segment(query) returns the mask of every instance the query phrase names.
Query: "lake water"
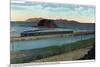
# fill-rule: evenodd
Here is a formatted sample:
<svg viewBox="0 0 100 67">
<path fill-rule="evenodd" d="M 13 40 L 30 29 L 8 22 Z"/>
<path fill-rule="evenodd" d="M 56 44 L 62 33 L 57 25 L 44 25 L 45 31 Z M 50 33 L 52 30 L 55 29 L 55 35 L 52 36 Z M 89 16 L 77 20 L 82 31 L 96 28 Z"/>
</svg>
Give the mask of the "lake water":
<svg viewBox="0 0 100 67">
<path fill-rule="evenodd" d="M 14 50 L 14 51 L 25 50 L 29 49 L 40 48 L 49 46 L 58 45 L 66 44 L 74 42 L 81 40 L 85 40 L 90 38 L 94 38 L 96 36 L 92 35 L 84 35 L 82 36 L 77 36 L 63 37 L 59 37 L 44 39 L 37 40 L 33 40 L 21 41 L 11 42 L 11 51 Z M 15 48 L 12 48 L 13 47 Z"/>
<path fill-rule="evenodd" d="M 10 32 L 12 37 L 15 36 L 20 36 L 20 33 L 27 30 L 35 30 L 39 28 L 35 27 L 36 25 L 37 27 L 37 23 L 29 22 L 30 23 L 26 22 L 20 22 L 22 23 L 18 22 L 11 22 L 11 32 Z M 87 23 L 89 24 L 85 23 L 73 23 L 75 24 L 68 23 L 70 24 L 64 23 L 56 23 L 60 28 L 69 29 L 76 31 L 85 30 L 95 30 L 95 24 L 91 23 Z"/>
<path fill-rule="evenodd" d="M 91 35 L 87 35 L 77 36 L 63 37 L 57 37 L 45 39 L 34 40 L 30 40 L 22 41 L 11 42 L 11 46 L 9 47 L 11 47 L 11 51 L 15 51 L 16 53 L 16 51 L 25 50 L 39 48 L 45 47 L 49 46 L 58 45 L 66 44 L 74 42 L 81 40 L 90 39 L 88 38 L 93 38 L 96 36 L 93 34 Z M 38 28 L 33 27 L 37 25 L 33 23 L 11 23 L 11 36 L 19 36 L 20 32 L 21 32 L 25 30 L 37 29 Z M 95 30 L 95 24 L 58 24 L 61 28 L 68 29 L 73 29 L 71 30 L 77 31 L 82 30 L 80 31 L 85 30 Z"/>
</svg>

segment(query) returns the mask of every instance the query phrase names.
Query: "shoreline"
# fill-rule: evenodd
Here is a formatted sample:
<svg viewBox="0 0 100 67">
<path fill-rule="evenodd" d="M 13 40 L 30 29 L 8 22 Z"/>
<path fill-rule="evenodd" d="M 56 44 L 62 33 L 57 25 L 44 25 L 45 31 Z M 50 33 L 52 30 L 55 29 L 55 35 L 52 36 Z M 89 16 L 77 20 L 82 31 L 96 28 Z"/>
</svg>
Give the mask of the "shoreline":
<svg viewBox="0 0 100 67">
<path fill-rule="evenodd" d="M 61 34 L 55 34 L 49 35 L 51 34 L 47 35 L 43 35 L 33 36 L 28 36 L 20 37 L 22 36 L 18 37 L 11 37 L 10 40 L 12 42 L 19 41 L 32 40 L 44 39 L 48 38 L 57 37 L 62 37 L 75 36 L 84 35 L 95 34 L 95 31 L 88 31 L 84 32 L 75 32 L 68 34 L 65 33 Z"/>
<path fill-rule="evenodd" d="M 54 35 L 46 35 L 40 36 L 42 35 L 38 36 L 34 36 L 22 37 L 13 37 L 9 40 L 12 42 L 19 41 L 32 40 L 44 39 L 56 37 L 65 37 L 72 36 L 72 34 L 56 34 Z"/>
<path fill-rule="evenodd" d="M 24 50 L 16 52 L 13 54 L 11 54 L 11 62 L 12 64 L 19 63 L 23 63 L 30 62 L 34 60 L 34 61 L 37 60 L 50 57 L 54 56 L 58 55 L 56 56 L 63 54 L 67 52 L 67 53 L 80 49 L 85 49 L 86 48 L 91 49 L 87 47 L 91 47 L 91 46 L 95 45 L 95 39 L 93 38 L 90 39 L 86 40 L 80 40 L 80 41 L 69 44 L 65 45 L 67 44 L 64 44 L 60 46 L 50 46 L 42 48 L 32 49 L 28 50 Z M 76 51 L 75 55 L 77 53 Z M 73 60 L 75 60 L 74 58 Z"/>
<path fill-rule="evenodd" d="M 87 56 L 88 52 L 92 49 L 92 45 L 90 48 L 85 48 L 77 49 L 77 50 L 66 53 L 59 55 L 54 56 L 46 58 L 45 58 L 38 60 L 32 61 L 35 62 L 46 62 L 59 61 L 68 61 L 79 60 L 77 59 L 82 60 L 81 58 L 83 58 L 86 54 Z M 76 52 L 77 52 L 77 53 L 76 54 Z M 88 58 L 87 57 L 87 59 L 88 59 Z M 85 59 L 84 58 L 84 60 L 85 60 Z"/>
</svg>

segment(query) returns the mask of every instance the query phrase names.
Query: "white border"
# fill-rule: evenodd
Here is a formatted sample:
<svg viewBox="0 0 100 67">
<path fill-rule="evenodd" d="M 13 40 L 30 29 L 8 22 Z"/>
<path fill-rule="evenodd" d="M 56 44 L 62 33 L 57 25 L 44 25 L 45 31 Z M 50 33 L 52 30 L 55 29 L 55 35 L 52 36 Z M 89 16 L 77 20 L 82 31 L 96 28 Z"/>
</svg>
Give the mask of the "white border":
<svg viewBox="0 0 100 67">
<path fill-rule="evenodd" d="M 36 66 L 45 65 L 49 65 L 53 64 L 51 65 L 58 64 L 66 64 L 79 63 L 84 63 L 91 62 L 95 62 L 95 60 L 75 60 L 71 61 L 62 61 L 50 62 L 38 62 L 40 63 L 37 62 L 33 63 L 29 63 L 17 64 L 12 64 L 9 66 L 14 67 L 21 67 L 26 66 L 24 67 L 29 66 Z"/>
<path fill-rule="evenodd" d="M 10 20 L 9 18 L 10 14 L 9 16 L 10 11 L 9 6 L 10 8 L 10 3 L 9 1 L 11 0 L 0 0 L 0 67 L 8 67 L 10 63 L 10 57 L 9 59 L 10 55 L 10 22 L 9 24 Z M 34 67 L 67 67 L 65 66 L 70 67 L 86 67 L 84 66 L 89 67 L 99 67 L 100 65 L 99 66 L 100 60 L 100 38 L 99 40 L 100 34 L 100 29 L 99 31 L 100 27 L 100 0 L 35 0 L 38 1 L 47 1 L 58 2 L 62 3 L 60 2 L 68 3 L 72 3 L 70 4 L 74 3 L 76 4 L 91 5 L 96 5 L 96 3 L 98 7 L 97 8 L 96 6 L 97 10 L 96 16 L 97 14 L 96 18 L 97 16 L 96 21 L 96 62 L 82 63 L 68 64 L 63 64 L 57 65 L 59 64 L 49 65 L 35 66 Z M 34 66 L 26 66 L 28 67 L 32 67 Z"/>
<path fill-rule="evenodd" d="M 45 2 L 58 3 L 63 3 L 76 4 L 81 4 L 85 5 L 83 4 L 88 5 L 96 5 L 96 1 L 94 0 L 17 0 L 12 2 L 22 2 L 22 3 L 26 1 L 30 2 L 37 1 L 41 2 Z"/>
<path fill-rule="evenodd" d="M 17 67 L 30 66 L 43 65 L 57 64 L 63 64 L 76 63 L 88 62 L 92 62 L 96 60 L 76 60 L 78 61 L 72 60 L 74 61 L 63 61 L 49 62 L 41 62 L 37 63 L 39 62 L 33 63 L 35 62 L 31 63 L 25 63 L 15 64 L 11 64 L 11 67 Z M 46 0 L 48 1 L 42 0 L 36 0 L 38 1 L 34 0 L 23 0 L 25 1 L 21 1 L 21 3 L 26 2 L 37 2 L 44 3 L 42 2 L 49 3 L 57 3 L 61 4 L 59 3 L 66 4 L 70 4 L 78 5 L 82 6 L 80 5 L 85 6 L 91 6 L 96 7 L 94 2 L 94 4 L 89 3 L 91 4 L 85 4 L 87 3 L 83 4 L 84 2 L 82 4 L 78 3 L 75 3 L 75 1 L 72 1 L 72 3 L 68 2 L 70 1 L 67 2 L 63 0 L 61 2 L 57 1 L 58 2 L 53 2 L 52 0 L 50 1 Z M 19 0 L 17 3 L 20 2 Z"/>
</svg>

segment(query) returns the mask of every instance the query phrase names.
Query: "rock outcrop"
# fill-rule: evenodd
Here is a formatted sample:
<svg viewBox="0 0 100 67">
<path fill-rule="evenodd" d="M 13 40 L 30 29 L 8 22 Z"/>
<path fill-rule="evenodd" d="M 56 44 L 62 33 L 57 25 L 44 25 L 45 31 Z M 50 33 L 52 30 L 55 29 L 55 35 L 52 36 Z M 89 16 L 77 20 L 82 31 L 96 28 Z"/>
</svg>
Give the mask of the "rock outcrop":
<svg viewBox="0 0 100 67">
<path fill-rule="evenodd" d="M 43 27 L 50 28 L 54 28 L 58 27 L 54 22 L 54 20 L 47 19 L 43 19 L 38 22 L 38 27 Z"/>
</svg>

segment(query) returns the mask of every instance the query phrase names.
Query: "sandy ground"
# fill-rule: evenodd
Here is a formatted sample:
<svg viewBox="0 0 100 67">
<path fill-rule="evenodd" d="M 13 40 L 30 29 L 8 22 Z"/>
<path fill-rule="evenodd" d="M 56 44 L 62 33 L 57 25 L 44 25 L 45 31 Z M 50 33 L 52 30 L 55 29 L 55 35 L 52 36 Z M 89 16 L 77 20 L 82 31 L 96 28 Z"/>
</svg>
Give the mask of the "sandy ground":
<svg viewBox="0 0 100 67">
<path fill-rule="evenodd" d="M 90 48 L 81 48 L 83 49 L 79 49 L 69 52 L 70 53 L 66 53 L 59 55 L 46 58 L 34 61 L 35 62 L 43 62 L 56 61 L 68 61 L 75 60 L 79 59 L 84 56 L 89 52 Z"/>
</svg>

